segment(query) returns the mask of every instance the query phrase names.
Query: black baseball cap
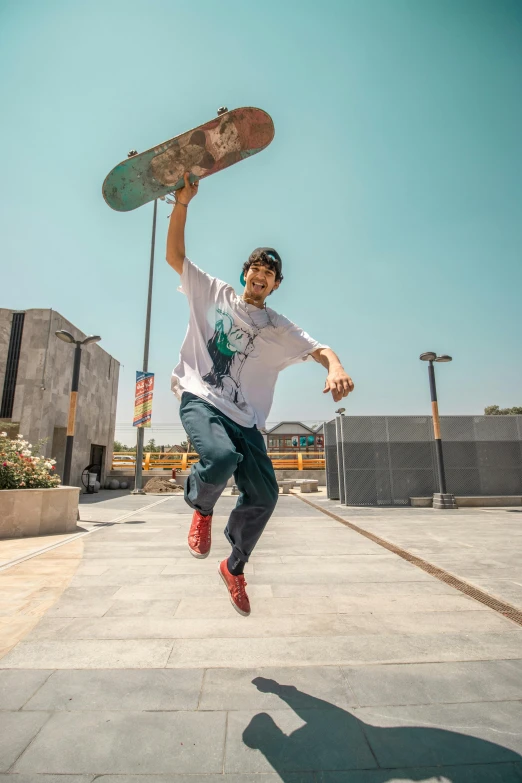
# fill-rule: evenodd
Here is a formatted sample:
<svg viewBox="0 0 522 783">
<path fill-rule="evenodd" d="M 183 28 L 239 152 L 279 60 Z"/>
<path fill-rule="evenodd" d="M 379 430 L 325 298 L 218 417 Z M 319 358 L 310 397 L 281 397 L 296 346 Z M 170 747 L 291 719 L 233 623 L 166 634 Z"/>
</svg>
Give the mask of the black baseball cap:
<svg viewBox="0 0 522 783">
<path fill-rule="evenodd" d="M 248 261 L 251 262 L 257 261 L 264 254 L 270 257 L 276 264 L 276 268 L 278 276 L 282 276 L 282 261 L 278 253 L 274 248 L 268 247 L 258 247 L 250 255 Z M 239 280 L 244 287 L 246 283 L 244 276 L 244 273 L 242 272 Z"/>
</svg>

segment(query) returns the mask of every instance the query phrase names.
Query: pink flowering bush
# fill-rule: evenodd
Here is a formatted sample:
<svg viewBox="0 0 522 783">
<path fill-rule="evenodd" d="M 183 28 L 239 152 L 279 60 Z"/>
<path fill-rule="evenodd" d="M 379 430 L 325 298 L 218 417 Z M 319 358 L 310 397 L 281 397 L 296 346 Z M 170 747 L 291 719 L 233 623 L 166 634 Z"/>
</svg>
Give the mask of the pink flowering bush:
<svg viewBox="0 0 522 783">
<path fill-rule="evenodd" d="M 37 455 L 38 448 L 33 446 L 23 439 L 23 435 L 18 435 L 16 439 L 10 439 L 5 432 L 0 432 L 0 490 L 6 489 L 49 488 L 57 487 L 61 482 L 60 478 L 55 472 L 55 460 Z"/>
</svg>

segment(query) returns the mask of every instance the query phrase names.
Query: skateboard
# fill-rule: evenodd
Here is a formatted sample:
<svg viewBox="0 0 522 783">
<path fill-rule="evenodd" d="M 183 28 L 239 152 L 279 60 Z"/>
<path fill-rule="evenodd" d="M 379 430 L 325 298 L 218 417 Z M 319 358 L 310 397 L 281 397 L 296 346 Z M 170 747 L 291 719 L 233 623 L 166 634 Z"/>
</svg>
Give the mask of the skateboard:
<svg viewBox="0 0 522 783">
<path fill-rule="evenodd" d="M 189 170 L 192 183 L 224 169 L 265 149 L 274 138 L 274 126 L 271 118 L 265 111 L 251 107 L 243 107 L 229 111 L 225 108 L 219 110 L 217 117 L 202 125 L 139 154 L 131 151 L 128 158 L 113 168 L 104 181 L 102 191 L 106 203 L 116 211 L 130 211 L 158 198 L 162 199 L 169 194 L 183 186 L 183 174 Z"/>
</svg>

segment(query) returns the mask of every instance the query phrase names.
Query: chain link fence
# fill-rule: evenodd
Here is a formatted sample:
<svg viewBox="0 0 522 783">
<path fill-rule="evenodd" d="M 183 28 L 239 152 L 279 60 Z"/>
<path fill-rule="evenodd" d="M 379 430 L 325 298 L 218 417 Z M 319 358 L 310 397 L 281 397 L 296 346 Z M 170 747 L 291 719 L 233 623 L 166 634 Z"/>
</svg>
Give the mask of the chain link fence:
<svg viewBox="0 0 522 783">
<path fill-rule="evenodd" d="M 325 424 L 325 441 L 327 488 L 328 497 L 349 505 L 408 505 L 410 497 L 427 497 L 438 491 L 435 448 L 431 416 L 340 416 Z M 441 421 L 441 432 L 447 491 L 457 495 L 522 495 L 522 416 L 442 416 Z"/>
</svg>

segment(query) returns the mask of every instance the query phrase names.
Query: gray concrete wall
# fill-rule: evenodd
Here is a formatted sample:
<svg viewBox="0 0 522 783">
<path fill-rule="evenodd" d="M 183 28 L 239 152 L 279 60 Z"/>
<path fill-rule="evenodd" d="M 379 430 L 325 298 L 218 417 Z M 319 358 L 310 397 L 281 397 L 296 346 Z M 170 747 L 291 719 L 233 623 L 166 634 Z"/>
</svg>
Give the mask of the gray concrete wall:
<svg viewBox="0 0 522 783">
<path fill-rule="evenodd" d="M 43 439 L 47 439 L 40 453 L 57 459 L 60 467 L 63 463 L 63 432 L 54 437 L 56 428 L 67 428 L 67 423 L 75 346 L 59 340 L 55 335 L 56 330 L 65 329 L 77 339 L 83 339 L 86 335 L 55 311 L 47 309 L 26 310 L 12 420 L 19 423 L 19 430 L 33 445 Z M 119 363 L 97 344 L 83 347 L 76 417 L 76 426 L 71 477 L 71 484 L 81 486 L 81 471 L 89 464 L 91 444 L 105 445 L 105 472 L 111 466 L 119 372 Z M 0 309 L 0 380 L 3 385 L 12 311 Z M 53 454 L 53 439 L 57 453 Z"/>
</svg>

